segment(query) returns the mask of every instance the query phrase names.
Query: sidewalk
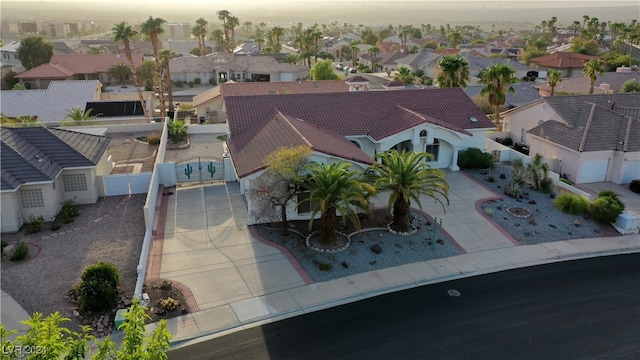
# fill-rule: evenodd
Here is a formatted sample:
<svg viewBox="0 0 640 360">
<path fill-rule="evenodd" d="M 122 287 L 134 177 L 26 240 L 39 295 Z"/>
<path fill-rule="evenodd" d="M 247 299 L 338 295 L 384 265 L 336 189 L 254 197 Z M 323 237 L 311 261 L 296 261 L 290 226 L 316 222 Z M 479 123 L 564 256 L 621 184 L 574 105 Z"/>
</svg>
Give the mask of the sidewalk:
<svg viewBox="0 0 640 360">
<path fill-rule="evenodd" d="M 30 318 L 30 313 L 29 315 L 20 304 L 4 291 L 0 290 L 1 297 L 0 302 L 1 313 L 0 314 L 0 322 L 4 325 L 6 330 L 18 330 L 18 334 L 13 336 L 22 335 L 28 328 L 27 326 L 20 323 L 20 321 Z"/>
</svg>

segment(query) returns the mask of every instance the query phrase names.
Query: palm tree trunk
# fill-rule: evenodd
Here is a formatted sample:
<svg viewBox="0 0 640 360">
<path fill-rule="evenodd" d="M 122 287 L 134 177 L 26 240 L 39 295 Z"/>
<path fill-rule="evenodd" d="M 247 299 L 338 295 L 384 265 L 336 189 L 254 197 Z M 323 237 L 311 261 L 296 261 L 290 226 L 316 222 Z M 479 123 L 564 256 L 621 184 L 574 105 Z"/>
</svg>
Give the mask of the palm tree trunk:
<svg viewBox="0 0 640 360">
<path fill-rule="evenodd" d="M 336 224 L 335 213 L 336 209 L 333 207 L 328 207 L 322 214 L 321 220 L 320 231 L 320 243 L 327 245 L 331 245 L 335 243 L 336 235 Z"/>
<path fill-rule="evenodd" d="M 174 104 L 172 90 L 171 74 L 170 72 L 169 63 L 170 59 L 166 57 L 166 74 L 167 88 L 169 99 L 169 111 L 173 112 L 174 110 Z"/>
<path fill-rule="evenodd" d="M 148 120 L 150 119 L 144 99 L 136 71 L 135 64 L 134 64 L 128 39 L 124 41 L 125 55 L 128 61 L 131 68 L 133 80 L 138 94 L 139 100 L 143 109 L 144 118 Z"/>
<path fill-rule="evenodd" d="M 409 203 L 404 200 L 403 194 L 400 194 L 394 203 L 393 212 L 393 219 L 392 223 L 390 227 L 395 231 L 402 232 L 409 232 L 411 228 L 410 229 L 410 224 Z"/>
<path fill-rule="evenodd" d="M 288 226 L 287 213 L 286 204 L 282 206 L 281 205 L 281 209 L 282 229 L 282 235 L 284 236 L 288 236 Z"/>
<path fill-rule="evenodd" d="M 503 131 L 501 130 L 500 117 L 500 105 L 496 105 L 494 111 L 494 122 L 496 126 L 496 131 Z"/>
<path fill-rule="evenodd" d="M 157 34 L 153 33 L 151 36 L 152 45 L 154 52 L 156 64 L 156 73 L 157 81 L 159 88 L 159 93 L 160 109 L 162 120 L 163 122 L 167 116 L 166 112 L 164 96 L 164 83 L 162 75 L 162 71 L 161 60 L 159 55 L 158 42 Z"/>
</svg>

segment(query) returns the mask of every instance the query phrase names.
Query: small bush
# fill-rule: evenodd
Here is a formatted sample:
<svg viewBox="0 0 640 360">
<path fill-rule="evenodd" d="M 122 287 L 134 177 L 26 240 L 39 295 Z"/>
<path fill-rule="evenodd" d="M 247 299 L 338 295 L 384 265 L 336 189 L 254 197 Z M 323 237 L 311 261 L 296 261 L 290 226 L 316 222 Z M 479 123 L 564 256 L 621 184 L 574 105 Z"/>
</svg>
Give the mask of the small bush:
<svg viewBox="0 0 640 360">
<path fill-rule="evenodd" d="M 478 148 L 472 147 L 465 150 L 460 151 L 458 158 L 458 166 L 462 168 L 491 168 L 493 163 L 493 158 L 491 154 L 485 153 Z"/>
<path fill-rule="evenodd" d="M 540 191 L 546 194 L 549 194 L 553 192 L 554 190 L 553 180 L 549 178 L 543 178 L 540 182 Z"/>
<path fill-rule="evenodd" d="M 504 194 L 506 195 L 517 199 L 522 198 L 522 189 L 520 185 L 516 182 L 512 181 L 505 186 L 504 190 Z"/>
<path fill-rule="evenodd" d="M 560 181 L 566 184 L 570 185 L 574 184 L 571 181 L 565 178 L 559 178 L 559 182 Z"/>
<path fill-rule="evenodd" d="M 189 80 L 188 85 L 190 88 L 194 87 L 194 81 L 190 81 Z"/>
<path fill-rule="evenodd" d="M 210 78 L 209 80 L 209 84 L 211 85 L 215 85 L 215 80 L 214 78 Z"/>
<path fill-rule="evenodd" d="M 112 309 L 117 305 L 117 287 L 119 283 L 119 274 L 117 269 L 114 265 L 104 262 L 100 262 L 89 266 L 84 270 L 81 277 L 81 281 L 77 288 L 78 300 L 81 309 L 85 312 L 94 314 L 103 313 Z"/>
<path fill-rule="evenodd" d="M 25 259 L 28 255 L 29 249 L 27 244 L 23 242 L 19 242 L 16 246 L 15 251 L 13 255 L 10 259 L 12 261 L 19 261 Z"/>
<path fill-rule="evenodd" d="M 492 176 L 488 176 L 486 180 L 491 183 L 495 182 L 495 178 Z"/>
<path fill-rule="evenodd" d="M 616 219 L 619 214 L 623 211 L 624 207 L 620 205 L 620 203 L 613 198 L 607 196 L 603 196 L 598 198 L 591 203 L 590 213 L 595 219 L 603 223 L 613 223 Z"/>
<path fill-rule="evenodd" d="M 170 281 L 164 280 L 160 286 L 160 289 L 166 290 L 171 289 L 172 285 L 172 282 Z"/>
<path fill-rule="evenodd" d="M 200 85 L 201 83 L 201 78 L 197 77 L 196 79 L 195 77 L 193 82 L 196 84 Z"/>
<path fill-rule="evenodd" d="M 76 202 L 72 199 L 68 199 L 62 203 L 62 207 L 60 211 L 60 212 L 64 218 L 65 222 L 66 223 L 73 222 L 73 219 L 79 215 L 79 205 L 75 203 Z"/>
<path fill-rule="evenodd" d="M 332 269 L 332 265 L 328 263 L 324 262 L 319 264 L 319 270 L 324 271 L 328 271 Z"/>
<path fill-rule="evenodd" d="M 557 197 L 553 200 L 552 204 L 559 210 L 565 213 L 574 214 L 574 215 L 586 213 L 589 209 L 589 201 L 583 196 L 571 193 L 563 193 Z"/>
<path fill-rule="evenodd" d="M 173 86 L 180 88 L 184 86 L 184 82 L 179 80 L 177 80 L 173 82 Z"/>
<path fill-rule="evenodd" d="M 616 192 L 609 190 L 604 190 L 606 191 L 602 191 L 598 194 L 598 198 L 604 197 L 608 197 L 610 198 L 618 204 L 621 208 L 623 211 L 625 208 L 625 204 L 620 200 L 619 196 Z"/>
<path fill-rule="evenodd" d="M 169 297 L 166 299 L 161 300 L 160 305 L 161 307 L 167 311 L 171 311 L 176 310 L 179 306 L 180 308 L 180 303 L 178 300 L 171 298 L 173 297 Z"/>
<path fill-rule="evenodd" d="M 492 208 L 486 207 L 483 209 L 486 215 L 490 217 L 493 217 L 494 213 L 494 210 Z"/>
<path fill-rule="evenodd" d="M 151 134 L 150 136 L 149 134 L 147 141 L 148 145 L 156 145 L 160 144 L 161 139 L 160 135 L 156 134 Z"/>
<path fill-rule="evenodd" d="M 506 146 L 510 146 L 513 145 L 513 141 L 512 138 L 508 137 L 503 140 L 502 144 Z"/>
<path fill-rule="evenodd" d="M 41 216 L 35 217 L 33 214 L 29 216 L 29 221 L 24 224 L 24 233 L 27 234 L 32 234 L 37 233 L 41 231 L 44 223 L 44 219 L 43 216 Z"/>
</svg>

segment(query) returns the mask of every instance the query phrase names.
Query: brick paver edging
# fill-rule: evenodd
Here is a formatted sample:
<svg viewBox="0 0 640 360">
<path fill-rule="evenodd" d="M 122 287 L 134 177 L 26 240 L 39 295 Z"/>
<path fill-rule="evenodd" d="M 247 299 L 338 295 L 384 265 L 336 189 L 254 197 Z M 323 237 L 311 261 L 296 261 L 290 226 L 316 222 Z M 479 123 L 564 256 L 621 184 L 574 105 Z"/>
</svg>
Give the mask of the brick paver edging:
<svg viewBox="0 0 640 360">
<path fill-rule="evenodd" d="M 290 253 L 288 249 L 280 245 L 274 243 L 268 240 L 263 238 L 258 232 L 255 225 L 247 225 L 250 231 L 252 236 L 257 240 L 269 246 L 274 247 L 281 251 L 285 255 L 292 265 L 307 284 L 312 284 L 315 282 L 303 268 L 294 256 Z"/>
<path fill-rule="evenodd" d="M 156 203 L 154 226 L 148 261 L 145 282 L 154 282 L 161 281 L 160 277 L 165 229 L 167 218 L 168 204 L 170 195 L 164 195 L 165 192 L 173 192 L 175 195 L 175 187 L 168 187 L 166 189 L 163 185 L 159 185 L 158 195 L 161 200 Z M 170 280 L 173 286 L 181 291 L 187 306 L 192 313 L 200 310 L 193 294 L 187 286 L 174 280 Z"/>
<path fill-rule="evenodd" d="M 461 171 L 463 175 L 478 185 L 492 193 L 496 196 L 480 199 L 475 202 L 475 206 L 476 210 L 502 234 L 510 241 L 516 246 L 522 245 L 510 234 L 492 218 L 487 215 L 484 211 L 483 207 L 483 203 L 493 200 L 500 200 L 506 197 L 497 193 L 492 189 L 469 175 Z"/>
</svg>

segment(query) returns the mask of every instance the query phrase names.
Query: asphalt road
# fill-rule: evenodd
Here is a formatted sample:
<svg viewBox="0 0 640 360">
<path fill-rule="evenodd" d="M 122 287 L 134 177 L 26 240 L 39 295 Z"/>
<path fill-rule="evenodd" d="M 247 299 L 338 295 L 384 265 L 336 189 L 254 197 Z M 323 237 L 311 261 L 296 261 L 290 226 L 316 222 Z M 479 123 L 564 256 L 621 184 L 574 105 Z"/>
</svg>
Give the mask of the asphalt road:
<svg viewBox="0 0 640 360">
<path fill-rule="evenodd" d="M 640 359 L 640 253 L 574 261 L 508 271 L 431 285 L 377 297 L 242 331 L 169 352 L 170 359 L 456 359 Z M 459 290 L 460 296 L 449 296 L 448 290 Z"/>
</svg>

